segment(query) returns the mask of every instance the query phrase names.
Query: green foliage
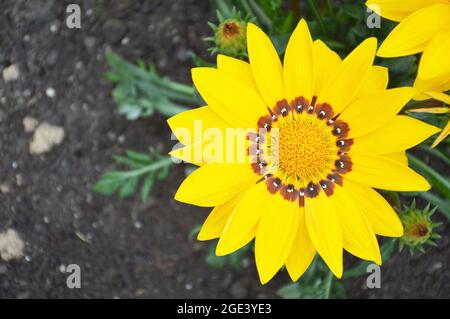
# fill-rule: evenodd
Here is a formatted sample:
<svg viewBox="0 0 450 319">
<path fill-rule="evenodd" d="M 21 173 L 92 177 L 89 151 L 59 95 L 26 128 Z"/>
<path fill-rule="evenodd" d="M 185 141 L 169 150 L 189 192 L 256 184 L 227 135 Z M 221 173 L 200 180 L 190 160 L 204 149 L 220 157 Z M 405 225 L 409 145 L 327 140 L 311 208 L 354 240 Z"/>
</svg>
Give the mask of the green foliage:
<svg viewBox="0 0 450 319">
<path fill-rule="evenodd" d="M 217 268 L 222 268 L 226 265 L 230 265 L 236 269 L 240 267 L 241 260 L 244 255 L 251 249 L 251 244 L 246 245 L 237 251 L 231 254 L 224 256 L 217 256 L 215 252 L 216 250 L 217 243 L 211 244 L 209 252 L 206 258 L 207 263 L 211 266 Z"/>
<path fill-rule="evenodd" d="M 144 62 L 138 61 L 137 65 L 128 62 L 109 50 L 106 54 L 107 61 L 111 69 L 105 75 L 106 78 L 116 84 L 112 94 L 114 100 L 118 106 L 119 113 L 125 115 L 127 119 L 132 120 L 150 116 L 157 112 L 165 116 L 171 116 L 183 111 L 187 110 L 186 105 L 192 106 L 199 105 L 201 102 L 192 86 L 186 85 L 160 77 L 153 66 L 146 66 Z"/>
<path fill-rule="evenodd" d="M 269 34 L 280 56 L 284 54 L 288 39 L 299 19 L 303 17 L 307 20 L 313 39 L 320 39 L 343 58 L 367 37 L 377 37 L 380 44 L 397 23 L 382 18 L 381 28 L 369 29 L 366 24 L 366 19 L 369 14 L 364 4 L 365 0 L 342 0 L 338 1 L 324 0 L 291 1 L 281 0 L 211 0 L 220 24 L 228 19 L 236 19 L 243 22 L 253 21 Z M 108 52 L 106 58 L 111 69 L 105 76 L 115 84 L 113 97 L 119 108 L 119 112 L 131 120 L 150 116 L 155 113 L 170 116 L 186 110 L 186 106 L 201 105 L 201 100 L 192 86 L 183 84 L 160 77 L 153 66 L 147 66 L 141 60 L 136 64 L 129 63 L 114 53 Z M 95 191 L 108 196 L 116 193 L 123 198 L 129 197 L 135 193 L 140 185 L 141 198 L 144 202 L 148 198 L 155 181 L 165 179 L 172 162 L 169 157 L 153 153 L 145 154 L 128 151 L 125 156 L 114 156 L 115 161 L 127 169 L 120 171 L 107 171 L 94 186 Z M 392 205 L 398 208 L 408 197 L 420 197 L 432 204 L 450 221 L 450 182 L 447 168 L 450 162 L 448 153 L 449 141 L 443 141 L 436 150 L 429 147 L 433 140 L 429 139 L 420 147 L 425 156 L 409 156 L 409 161 L 412 168 L 426 177 L 433 186 L 433 192 L 409 193 L 384 193 Z M 342 283 L 335 279 L 320 257 L 316 257 L 312 264 L 299 282 L 287 284 L 276 291 L 281 298 L 346 298 L 345 289 Z M 376 58 L 375 64 L 384 66 L 389 68 L 390 87 L 412 85 L 417 73 L 419 56 L 413 55 L 394 59 Z M 219 257 L 215 255 L 216 243 L 210 246 L 206 261 L 210 266 L 220 268 L 229 265 L 236 268 L 240 266 L 242 257 L 252 248 L 251 244 L 228 256 Z M 205 39 L 214 42 L 213 53 L 224 53 L 244 60 L 248 57 L 241 42 L 236 50 L 226 50 L 218 46 L 216 36 Z M 410 115 L 442 128 L 449 117 L 432 114 L 415 113 Z M 402 240 L 387 239 L 381 247 L 383 263 L 389 260 Z M 344 272 L 344 279 L 367 274 L 368 261 L 363 261 Z M 192 60 L 196 66 L 215 67 L 194 53 Z M 196 226 L 188 237 L 194 238 L 200 230 L 201 226 Z M 412 102 L 402 112 L 425 102 Z M 219 26 L 210 24 L 215 33 Z M 445 165 L 433 165 L 436 161 Z M 429 207 L 424 211 L 431 215 Z"/>
<path fill-rule="evenodd" d="M 362 261 L 356 266 L 347 270 L 345 270 L 343 277 L 344 279 L 359 276 L 363 276 L 361 275 L 367 274 L 367 267 L 373 262 L 366 261 Z M 380 248 L 381 252 L 382 262 L 385 263 L 391 258 L 395 250 L 395 247 L 397 247 L 396 240 L 394 239 L 388 239 Z"/>
<path fill-rule="evenodd" d="M 141 179 L 140 197 L 143 202 L 147 201 L 156 180 L 166 180 L 170 168 L 173 163 L 169 156 L 163 156 L 152 150 L 149 154 L 127 151 L 125 156 L 114 156 L 114 160 L 119 164 L 123 165 L 128 170 L 113 170 L 105 172 L 100 178 L 93 188 L 94 191 L 105 196 L 110 196 L 117 193 L 120 198 L 127 198 L 133 195 L 136 191 Z"/>
<path fill-rule="evenodd" d="M 306 272 L 301 278 L 299 282 L 290 283 L 281 287 L 277 292 L 277 295 L 285 299 L 329 299 L 333 298 L 337 299 L 341 299 L 346 297 L 345 289 L 342 283 L 336 280 L 331 272 L 324 263 L 323 260 L 316 256 L 316 257 Z"/>
<path fill-rule="evenodd" d="M 426 177 L 433 186 L 435 190 L 441 193 L 446 199 L 450 199 L 450 181 L 448 177 L 444 177 L 437 171 L 430 166 L 413 155 L 409 154 L 408 156 L 411 167 Z"/>
<path fill-rule="evenodd" d="M 214 6 L 221 16 L 226 17 L 232 17 L 233 13 L 233 10 L 237 10 L 243 16 L 253 20 L 266 30 L 270 35 L 275 34 L 286 34 L 292 32 L 295 23 L 294 12 L 285 10 L 285 0 L 257 0 L 259 1 L 251 0 L 213 0 Z"/>
</svg>

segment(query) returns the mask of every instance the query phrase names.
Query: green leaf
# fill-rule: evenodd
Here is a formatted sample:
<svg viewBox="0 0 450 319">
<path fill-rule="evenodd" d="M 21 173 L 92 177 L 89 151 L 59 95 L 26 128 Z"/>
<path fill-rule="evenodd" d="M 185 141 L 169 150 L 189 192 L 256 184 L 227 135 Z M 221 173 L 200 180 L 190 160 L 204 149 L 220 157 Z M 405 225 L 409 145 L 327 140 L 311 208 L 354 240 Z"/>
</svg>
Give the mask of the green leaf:
<svg viewBox="0 0 450 319">
<path fill-rule="evenodd" d="M 132 195 L 134 192 L 136 188 L 138 180 L 138 177 L 134 177 L 127 179 L 127 180 L 120 188 L 119 193 L 119 197 L 122 198 L 126 198 Z"/>
<path fill-rule="evenodd" d="M 441 198 L 437 196 L 430 192 L 422 192 L 417 194 L 427 201 L 431 203 L 435 206 L 436 206 L 438 211 L 447 218 L 447 219 L 450 223 L 450 200 L 441 199 Z"/>
<path fill-rule="evenodd" d="M 290 283 L 285 285 L 279 289 L 277 290 L 276 294 L 280 297 L 284 299 L 299 299 L 302 295 L 300 291 L 300 286 L 299 284 L 295 282 L 296 283 Z"/>
<path fill-rule="evenodd" d="M 215 268 L 223 268 L 227 262 L 227 257 L 225 256 L 216 256 L 215 252 L 216 244 L 212 245 L 211 244 L 208 256 L 206 258 L 207 263 L 211 266 Z"/>
<path fill-rule="evenodd" d="M 426 176 L 435 189 L 441 193 L 446 198 L 450 198 L 450 180 L 446 177 L 443 176 L 438 172 L 431 167 L 420 160 L 414 156 L 408 153 L 409 162 L 412 168 L 422 174 Z"/>
<path fill-rule="evenodd" d="M 108 196 L 112 195 L 119 187 L 121 184 L 124 178 L 124 176 L 123 172 L 117 171 L 110 171 L 102 175 L 98 182 L 94 185 L 93 190 L 95 192 Z"/>
<path fill-rule="evenodd" d="M 109 51 L 106 56 L 110 69 L 104 76 L 116 84 L 112 94 L 114 100 L 118 105 L 119 113 L 125 115 L 128 120 L 135 120 L 139 118 L 151 116 L 154 112 L 158 112 L 166 116 L 170 116 L 189 109 L 183 105 L 193 106 L 200 105 L 201 101 L 196 94 L 194 88 L 190 85 L 188 85 L 160 77 L 153 66 L 146 66 L 144 62 L 140 60 L 135 64 L 129 63 L 113 52 Z"/>
<path fill-rule="evenodd" d="M 117 192 L 120 198 L 127 198 L 134 194 L 137 189 L 140 177 L 145 177 L 140 190 L 140 199 L 145 202 L 149 197 L 156 178 L 162 180 L 167 177 L 170 166 L 174 164 L 169 156 L 162 156 L 153 150 L 150 154 L 141 153 L 133 151 L 127 151 L 125 156 L 116 155 L 112 158 L 120 165 L 126 166 L 129 170 L 119 171 L 111 171 L 104 173 L 96 184 L 94 185 L 93 190 L 98 193 L 106 196 L 110 196 Z"/>
<path fill-rule="evenodd" d="M 192 240 L 193 239 L 197 236 L 200 231 L 202 227 L 202 225 L 200 224 L 196 226 L 191 230 L 191 232 L 189 234 L 188 238 Z"/>
<path fill-rule="evenodd" d="M 140 192 L 142 202 L 146 202 L 148 199 L 150 194 L 153 187 L 154 181 L 154 173 L 152 172 L 150 173 L 149 173 L 145 179 L 143 184 L 141 188 L 141 194 Z"/>
<path fill-rule="evenodd" d="M 344 274 L 343 278 L 349 278 L 359 276 L 366 274 L 367 274 L 367 266 L 373 262 L 363 261 L 358 265 L 353 268 L 349 269 L 344 272 Z M 394 252 L 396 246 L 396 242 L 393 238 L 381 246 L 381 251 L 382 259 L 383 263 L 386 263 L 391 257 L 393 252 Z"/>
<path fill-rule="evenodd" d="M 144 153 L 137 152 L 129 150 L 127 150 L 126 153 L 129 158 L 134 161 L 144 163 L 142 164 L 147 164 L 151 162 L 151 159 L 149 155 Z"/>
</svg>

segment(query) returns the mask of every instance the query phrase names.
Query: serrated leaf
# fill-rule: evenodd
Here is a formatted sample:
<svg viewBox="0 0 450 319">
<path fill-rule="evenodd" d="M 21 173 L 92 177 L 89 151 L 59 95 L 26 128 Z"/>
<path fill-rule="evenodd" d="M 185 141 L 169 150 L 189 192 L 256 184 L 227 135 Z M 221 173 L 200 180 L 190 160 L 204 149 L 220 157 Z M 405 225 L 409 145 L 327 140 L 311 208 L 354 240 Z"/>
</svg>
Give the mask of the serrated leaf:
<svg viewBox="0 0 450 319">
<path fill-rule="evenodd" d="M 151 162 L 151 159 L 149 155 L 145 153 L 136 152 L 131 150 L 127 150 L 126 153 L 127 155 L 130 159 L 140 163 L 147 164 Z"/>
<path fill-rule="evenodd" d="M 120 186 L 125 177 L 124 178 L 124 173 L 119 171 L 109 171 L 102 175 L 97 183 L 94 185 L 93 190 L 95 192 L 108 196 L 112 195 Z"/>
<path fill-rule="evenodd" d="M 136 188 L 138 180 L 138 177 L 133 177 L 128 179 L 127 180 L 120 188 L 119 193 L 119 197 L 122 198 L 126 198 L 132 196 Z"/>
</svg>

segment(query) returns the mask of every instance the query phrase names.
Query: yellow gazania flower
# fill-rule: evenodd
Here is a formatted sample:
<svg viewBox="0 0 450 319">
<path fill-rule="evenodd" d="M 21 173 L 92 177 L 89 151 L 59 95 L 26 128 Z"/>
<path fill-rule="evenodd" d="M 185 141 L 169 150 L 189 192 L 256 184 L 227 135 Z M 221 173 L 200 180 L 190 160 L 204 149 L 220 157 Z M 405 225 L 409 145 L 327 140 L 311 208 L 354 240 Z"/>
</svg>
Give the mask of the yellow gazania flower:
<svg viewBox="0 0 450 319">
<path fill-rule="evenodd" d="M 201 166 L 185 179 L 174 197 L 179 201 L 195 205 L 214 208 L 206 220 L 198 236 L 199 241 L 219 238 L 216 255 L 230 254 L 255 239 L 255 259 L 261 282 L 266 284 L 284 264 L 294 282 L 305 272 L 317 251 L 337 277 L 341 277 L 343 270 L 343 249 L 358 257 L 381 264 L 381 257 L 375 234 L 393 237 L 403 236 L 403 228 L 396 213 L 382 196 L 372 188 L 400 191 L 424 191 L 430 188 L 427 181 L 408 167 L 405 151 L 437 132 L 437 128 L 407 116 L 396 115 L 413 96 L 414 89 L 407 87 L 386 90 L 388 79 L 387 68 L 372 66 L 377 46 L 376 38 L 367 39 L 343 60 L 319 40 L 313 42 L 306 22 L 302 19 L 290 38 L 282 64 L 269 38 L 255 25 L 249 24 L 247 28 L 247 43 L 250 63 L 223 56 L 218 56 L 218 68 L 195 68 L 192 72 L 193 80 L 199 92 L 208 105 L 179 114 L 169 119 L 168 123 L 181 142 L 186 145 L 182 150 L 194 150 L 209 143 L 210 139 L 194 133 L 194 122 L 202 119 L 202 131 L 212 128 L 224 134 L 229 127 L 260 129 L 267 128 L 267 134 L 247 133 L 249 156 L 257 162 L 235 163 L 210 162 L 207 157 L 193 162 Z M 270 154 L 259 153 L 257 149 L 269 149 L 278 147 L 278 158 L 272 158 Z M 191 159 L 178 150 L 170 153 L 177 157 Z M 192 141 L 180 132 L 191 132 Z"/>
<path fill-rule="evenodd" d="M 400 22 L 389 35 L 378 50 L 378 57 L 400 57 L 423 52 L 420 62 L 417 76 L 414 86 L 416 93 L 414 99 L 418 100 L 435 99 L 450 105 L 450 96 L 444 92 L 450 90 L 450 61 L 449 57 L 450 47 L 450 0 L 368 0 L 365 5 L 387 19 Z M 449 123 L 433 145 L 435 146 L 447 136 L 450 130 Z"/>
</svg>

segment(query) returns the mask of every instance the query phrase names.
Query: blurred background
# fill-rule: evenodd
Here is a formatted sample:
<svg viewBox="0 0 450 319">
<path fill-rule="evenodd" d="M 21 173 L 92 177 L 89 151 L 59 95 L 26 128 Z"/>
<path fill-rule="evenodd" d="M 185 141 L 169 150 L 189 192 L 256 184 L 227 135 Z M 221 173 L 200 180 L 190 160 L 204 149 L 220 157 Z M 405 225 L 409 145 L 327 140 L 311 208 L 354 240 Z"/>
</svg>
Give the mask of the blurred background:
<svg viewBox="0 0 450 319">
<path fill-rule="evenodd" d="M 265 286 L 260 286 L 251 251 L 244 253 L 235 265 L 208 261 L 210 244 L 196 241 L 190 234 L 206 217 L 209 210 L 174 202 L 173 196 L 187 169 L 182 165 L 173 166 L 164 182 L 156 182 L 148 199 L 144 202 L 137 195 L 124 199 L 103 196 L 93 192 L 92 188 L 104 171 L 114 166 L 112 157 L 129 149 L 146 152 L 150 146 L 165 155 L 173 146 L 165 117 L 157 113 L 131 122 L 120 114 L 112 96 L 113 85 L 103 75 L 109 68 L 104 54 L 110 49 L 129 61 L 141 60 L 155 66 L 159 74 L 190 85 L 190 68 L 194 66 L 192 54 L 206 61 L 215 62 L 202 38 L 213 35 L 207 21 L 218 22 L 211 1 L 178 0 L 118 1 L 2 0 L 0 12 L 0 167 L 0 298 L 268 298 L 279 297 L 278 289 L 290 281 L 285 271 Z M 382 283 L 380 289 L 367 289 L 366 276 L 343 279 L 348 298 L 448 298 L 450 294 L 449 261 L 450 257 L 449 226 L 443 217 L 436 218 L 444 223 L 439 232 L 442 236 L 437 247 L 428 246 L 426 254 L 415 253 L 412 258 L 407 250 L 393 256 L 382 268 Z M 81 6 L 81 29 L 68 29 L 65 23 L 66 8 L 71 2 Z M 69 289 L 66 284 L 69 264 L 78 264 L 81 270 L 81 289 Z M 346 254 L 346 264 L 354 264 L 355 260 Z"/>
</svg>

